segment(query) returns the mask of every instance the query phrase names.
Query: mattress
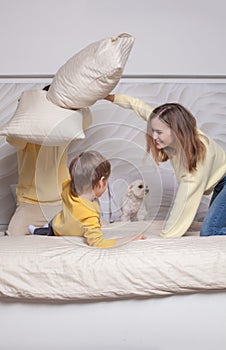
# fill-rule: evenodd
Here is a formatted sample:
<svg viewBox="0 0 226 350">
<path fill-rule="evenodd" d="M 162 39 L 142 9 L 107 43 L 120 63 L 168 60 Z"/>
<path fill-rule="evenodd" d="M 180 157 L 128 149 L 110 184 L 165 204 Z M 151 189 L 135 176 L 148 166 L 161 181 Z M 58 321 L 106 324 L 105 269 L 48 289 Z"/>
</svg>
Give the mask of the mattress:
<svg viewBox="0 0 226 350">
<path fill-rule="evenodd" d="M 56 237 L 28 236 L 12 237 L 4 236 L 0 238 L 0 298 L 6 298 L 36 300 L 82 301 L 89 300 L 107 300 L 129 298 L 137 298 L 201 292 L 206 291 L 221 291 L 226 290 L 226 237 L 217 236 L 209 237 L 199 237 L 200 224 L 195 222 L 186 235 L 180 238 L 161 238 L 159 234 L 163 223 L 159 221 L 143 221 L 141 222 L 119 222 L 103 227 L 105 237 L 119 237 L 136 233 L 145 233 L 147 239 L 142 241 L 131 241 L 119 247 L 107 249 L 101 249 L 90 247 L 85 243 L 81 237 Z"/>
</svg>

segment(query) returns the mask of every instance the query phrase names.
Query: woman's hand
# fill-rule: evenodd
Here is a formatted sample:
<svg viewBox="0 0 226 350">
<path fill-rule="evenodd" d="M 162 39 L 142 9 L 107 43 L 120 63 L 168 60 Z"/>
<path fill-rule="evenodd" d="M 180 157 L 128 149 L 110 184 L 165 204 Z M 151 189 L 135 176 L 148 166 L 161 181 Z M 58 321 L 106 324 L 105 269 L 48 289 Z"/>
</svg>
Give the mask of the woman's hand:
<svg viewBox="0 0 226 350">
<path fill-rule="evenodd" d="M 114 96 L 116 95 L 112 94 L 107 95 L 104 99 L 110 101 L 110 102 L 114 102 Z"/>
</svg>

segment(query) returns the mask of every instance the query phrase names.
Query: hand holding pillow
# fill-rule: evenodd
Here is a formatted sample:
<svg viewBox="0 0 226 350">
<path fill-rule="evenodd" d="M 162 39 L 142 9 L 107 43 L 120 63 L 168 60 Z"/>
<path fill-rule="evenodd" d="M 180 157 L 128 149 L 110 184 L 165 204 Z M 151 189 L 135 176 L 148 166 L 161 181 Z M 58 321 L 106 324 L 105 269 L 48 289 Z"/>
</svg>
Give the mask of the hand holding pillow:
<svg viewBox="0 0 226 350">
<path fill-rule="evenodd" d="M 77 109 L 90 106 L 100 99 L 102 99 L 110 93 L 120 80 L 124 67 L 126 63 L 134 42 L 134 38 L 128 34 L 122 34 L 114 38 L 108 38 L 92 43 L 70 58 L 57 72 L 51 84 L 51 86 L 47 94 L 47 98 L 52 102 L 57 105 L 64 108 Z"/>
</svg>

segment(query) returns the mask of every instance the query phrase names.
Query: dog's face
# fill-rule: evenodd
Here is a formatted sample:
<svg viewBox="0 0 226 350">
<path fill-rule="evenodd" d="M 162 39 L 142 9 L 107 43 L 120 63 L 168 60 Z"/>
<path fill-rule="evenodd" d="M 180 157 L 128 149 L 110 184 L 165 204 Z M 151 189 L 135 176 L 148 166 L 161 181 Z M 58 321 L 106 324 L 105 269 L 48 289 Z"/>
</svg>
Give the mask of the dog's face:
<svg viewBox="0 0 226 350">
<path fill-rule="evenodd" d="M 128 193 L 126 193 L 130 196 L 134 196 L 139 199 L 141 199 L 145 197 L 145 196 L 149 191 L 148 187 L 146 186 L 142 180 L 135 180 L 135 181 L 131 183 L 128 187 Z"/>
</svg>

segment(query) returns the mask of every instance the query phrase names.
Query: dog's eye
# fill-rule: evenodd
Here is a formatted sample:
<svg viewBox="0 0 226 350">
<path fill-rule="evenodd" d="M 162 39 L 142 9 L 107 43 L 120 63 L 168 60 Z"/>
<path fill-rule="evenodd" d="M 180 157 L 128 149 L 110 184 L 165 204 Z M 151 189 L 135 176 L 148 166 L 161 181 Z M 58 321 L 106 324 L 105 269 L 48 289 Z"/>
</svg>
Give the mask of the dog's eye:
<svg viewBox="0 0 226 350">
<path fill-rule="evenodd" d="M 143 185 L 139 185 L 138 188 L 141 189 L 143 188 Z"/>
</svg>

